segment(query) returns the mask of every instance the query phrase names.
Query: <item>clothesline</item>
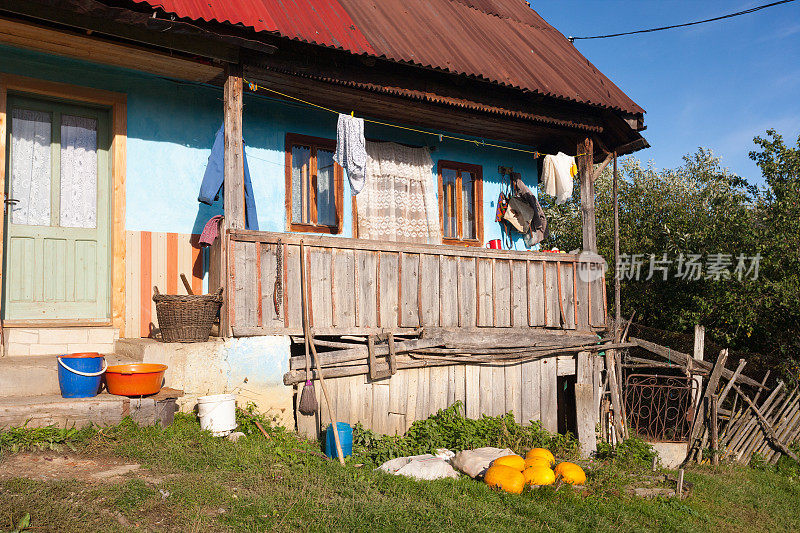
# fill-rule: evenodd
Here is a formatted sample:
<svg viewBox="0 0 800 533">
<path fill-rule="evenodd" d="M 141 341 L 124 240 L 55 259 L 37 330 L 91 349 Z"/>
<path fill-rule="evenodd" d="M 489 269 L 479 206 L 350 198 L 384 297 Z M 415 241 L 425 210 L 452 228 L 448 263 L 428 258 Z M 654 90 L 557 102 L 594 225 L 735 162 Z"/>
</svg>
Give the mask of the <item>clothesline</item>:
<svg viewBox="0 0 800 533">
<path fill-rule="evenodd" d="M 499 145 L 476 140 L 427 131 L 409 127 L 392 124 L 365 118 L 362 120 L 373 124 L 405 130 L 426 135 L 437 136 L 440 140 L 444 138 L 457 141 L 465 142 L 479 146 L 483 146 L 531 154 L 536 158 L 540 158 L 542 154 L 537 151 Z M 337 111 L 281 92 L 276 90 L 258 85 L 245 79 L 244 82 L 253 93 L 259 90 L 264 90 L 301 103 L 313 107 L 338 115 L 342 113 Z M 587 154 L 583 153 L 576 156 L 576 158 Z M 352 117 L 355 112 L 350 112 Z"/>
</svg>

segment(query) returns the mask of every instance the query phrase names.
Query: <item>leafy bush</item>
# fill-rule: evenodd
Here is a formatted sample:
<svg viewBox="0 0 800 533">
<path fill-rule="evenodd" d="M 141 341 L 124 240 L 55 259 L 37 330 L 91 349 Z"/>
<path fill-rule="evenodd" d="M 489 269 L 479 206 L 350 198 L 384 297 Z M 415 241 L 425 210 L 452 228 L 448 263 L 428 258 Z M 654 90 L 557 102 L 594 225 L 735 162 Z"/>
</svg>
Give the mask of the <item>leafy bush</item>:
<svg viewBox="0 0 800 533">
<path fill-rule="evenodd" d="M 653 460 L 657 455 L 651 445 L 637 436 L 633 436 L 615 446 L 608 443 L 598 443 L 597 456 L 601 459 L 607 459 L 624 464 L 632 464 L 639 463 L 651 465 Z"/>
<path fill-rule="evenodd" d="M 380 436 L 358 424 L 353 428 L 354 454 L 357 460 L 378 464 L 393 458 L 434 452 L 438 448 L 445 448 L 456 451 L 489 446 L 510 448 L 519 454 L 533 447 L 546 447 L 560 457 L 572 457 L 577 454 L 578 442 L 572 435 L 552 434 L 542 428 L 539 422 L 534 422 L 528 427 L 516 423 L 512 413 L 495 417 L 483 416 L 478 419 L 466 418 L 463 414 L 463 403 L 456 403 L 424 420 L 416 421 L 403 436 Z"/>
<path fill-rule="evenodd" d="M 61 450 L 65 446 L 72 450 L 75 450 L 74 444 L 85 441 L 98 432 L 92 426 L 81 429 L 74 428 L 60 428 L 54 425 L 38 428 L 28 428 L 27 424 L 21 427 L 13 427 L 0 431 L 0 453 L 25 451 L 35 448 L 39 450 Z"/>
</svg>

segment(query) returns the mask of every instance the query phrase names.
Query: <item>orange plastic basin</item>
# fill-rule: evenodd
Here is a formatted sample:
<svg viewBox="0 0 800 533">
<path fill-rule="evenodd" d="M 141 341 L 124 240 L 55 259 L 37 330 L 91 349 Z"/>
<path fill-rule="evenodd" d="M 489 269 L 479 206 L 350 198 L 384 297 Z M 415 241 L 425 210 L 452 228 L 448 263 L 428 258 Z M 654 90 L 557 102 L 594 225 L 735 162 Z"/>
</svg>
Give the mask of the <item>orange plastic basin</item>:
<svg viewBox="0 0 800 533">
<path fill-rule="evenodd" d="M 110 394 L 129 396 L 144 396 L 158 393 L 161 389 L 164 373 L 168 367 L 162 364 L 139 363 L 108 366 L 105 375 L 107 388 Z"/>
</svg>

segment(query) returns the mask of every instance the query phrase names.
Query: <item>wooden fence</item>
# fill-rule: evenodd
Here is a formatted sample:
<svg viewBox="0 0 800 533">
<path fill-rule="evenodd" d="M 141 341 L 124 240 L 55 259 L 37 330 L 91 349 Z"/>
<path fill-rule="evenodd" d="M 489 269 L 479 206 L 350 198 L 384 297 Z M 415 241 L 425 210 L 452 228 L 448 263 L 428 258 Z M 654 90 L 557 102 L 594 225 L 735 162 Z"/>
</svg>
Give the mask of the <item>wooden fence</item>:
<svg viewBox="0 0 800 533">
<path fill-rule="evenodd" d="M 300 262 L 300 240 L 304 242 L 306 250 L 306 270 L 309 287 L 309 321 L 317 334 L 363 334 L 382 330 L 405 331 L 424 326 L 451 328 L 547 328 L 587 331 L 606 327 L 605 277 L 600 275 L 590 282 L 588 272 L 605 267 L 599 263 L 582 261 L 577 255 L 495 250 L 449 246 L 438 246 L 238 230 L 230 232 L 228 240 L 228 321 L 235 336 L 302 333 Z"/>
</svg>

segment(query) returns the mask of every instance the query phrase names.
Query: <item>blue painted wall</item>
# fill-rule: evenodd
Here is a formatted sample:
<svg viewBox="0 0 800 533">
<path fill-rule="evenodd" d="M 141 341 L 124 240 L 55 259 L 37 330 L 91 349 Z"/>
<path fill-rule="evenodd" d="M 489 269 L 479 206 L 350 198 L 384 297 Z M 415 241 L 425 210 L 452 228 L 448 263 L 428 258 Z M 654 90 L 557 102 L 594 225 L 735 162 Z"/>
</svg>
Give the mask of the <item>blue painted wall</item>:
<svg viewBox="0 0 800 533">
<path fill-rule="evenodd" d="M 209 206 L 198 204 L 196 198 L 215 134 L 222 121 L 221 89 L 177 82 L 149 75 L 0 46 L 0 71 L 125 93 L 128 97 L 127 198 L 126 228 L 133 231 L 142 230 L 169 232 L 200 232 L 206 220 L 221 211 L 221 205 Z M 335 138 L 336 115 L 300 105 L 289 104 L 248 93 L 244 102 L 244 137 L 257 205 L 260 230 L 285 231 L 285 208 L 284 138 L 287 132 L 331 138 Z M 510 166 L 522 174 L 527 184 L 534 190 L 537 182 L 536 162 L 530 154 L 491 148 L 396 129 L 366 124 L 366 137 L 435 147 L 432 156 L 434 164 L 441 159 L 482 165 L 483 170 L 485 241 L 500 237 L 500 227 L 495 221 L 495 203 L 501 187 L 497 165 Z M 352 236 L 352 214 L 348 184 L 345 185 L 344 236 Z M 516 239 L 515 248 L 524 249 L 521 239 Z"/>
</svg>

